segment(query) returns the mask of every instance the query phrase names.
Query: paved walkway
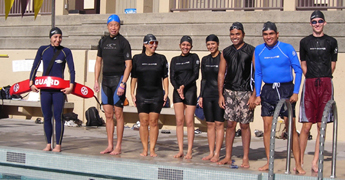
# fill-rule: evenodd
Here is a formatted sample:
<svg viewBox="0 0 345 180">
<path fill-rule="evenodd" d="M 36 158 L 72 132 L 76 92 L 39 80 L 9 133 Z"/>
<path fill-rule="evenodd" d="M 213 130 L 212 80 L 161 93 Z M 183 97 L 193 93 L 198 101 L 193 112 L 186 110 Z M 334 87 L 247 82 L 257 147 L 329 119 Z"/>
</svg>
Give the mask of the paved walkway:
<svg viewBox="0 0 345 180">
<path fill-rule="evenodd" d="M 200 159 L 208 154 L 207 134 L 204 132 L 200 134 L 196 134 L 195 137 L 193 152 L 193 159 L 189 160 L 172 158 L 177 152 L 178 148 L 176 140 L 176 135 L 174 131 L 171 131 L 171 134 L 159 134 L 156 150 L 158 157 L 142 157 L 139 155 L 142 151 L 142 147 L 139 136 L 139 132 L 125 127 L 122 150 L 122 154 L 114 156 L 108 155 L 102 155 L 98 153 L 107 146 L 105 127 L 66 127 L 62 147 L 63 153 L 71 153 L 87 155 L 98 156 L 113 158 L 134 159 L 154 162 L 165 162 L 173 164 L 184 165 L 184 164 L 207 167 L 217 167 L 225 169 L 229 168 L 229 165 L 220 165 L 206 161 Z M 0 146 L 14 147 L 18 148 L 40 150 L 45 147 L 45 141 L 42 124 L 36 124 L 31 120 L 5 119 L 0 119 Z M 262 139 L 252 136 L 250 151 L 250 167 L 247 171 L 256 171 L 261 166 L 265 164 L 266 160 Z M 286 152 L 286 140 L 276 139 L 275 165 L 274 172 L 283 174 L 285 172 Z M 345 168 L 345 142 L 338 142 L 337 169 L 337 178 L 341 179 L 345 179 L 345 171 L 342 170 Z M 303 176 L 317 176 L 317 173 L 311 173 L 310 166 L 314 151 L 315 139 L 309 142 L 306 150 L 304 170 L 308 173 Z M 324 176 L 329 178 L 331 169 L 331 142 L 326 142 L 325 150 Z M 236 137 L 233 149 L 233 157 L 236 165 L 241 165 L 242 150 L 242 142 L 240 137 Z M 294 161 L 292 158 L 291 163 L 291 171 L 293 175 Z M 221 151 L 222 159 L 225 154 L 225 147 Z"/>
</svg>

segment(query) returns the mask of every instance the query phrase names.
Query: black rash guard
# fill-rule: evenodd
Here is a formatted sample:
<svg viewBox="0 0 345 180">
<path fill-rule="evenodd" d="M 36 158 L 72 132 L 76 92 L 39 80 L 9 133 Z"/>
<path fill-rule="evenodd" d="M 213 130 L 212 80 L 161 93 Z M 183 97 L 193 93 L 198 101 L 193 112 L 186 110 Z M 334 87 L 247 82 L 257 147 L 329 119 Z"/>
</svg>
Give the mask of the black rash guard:
<svg viewBox="0 0 345 180">
<path fill-rule="evenodd" d="M 99 41 L 98 50 L 97 56 L 102 57 L 103 61 L 103 75 L 108 76 L 120 75 L 120 76 L 124 74 L 125 66 L 125 61 L 127 60 L 131 60 L 131 48 L 129 42 L 120 34 L 119 34 L 113 38 L 109 36 L 105 36 Z"/>
<path fill-rule="evenodd" d="M 132 78 L 137 78 L 137 91 L 136 89 L 137 102 L 141 102 L 147 99 L 154 99 L 157 101 L 163 101 L 163 97 L 162 80 L 168 77 L 168 63 L 165 56 L 160 54 L 155 53 L 151 56 L 148 56 L 144 53 L 133 56 L 133 63 L 131 75 Z"/>
<path fill-rule="evenodd" d="M 217 56 L 213 58 L 211 54 L 208 55 L 203 57 L 201 63 L 201 71 L 202 77 L 201 84 L 200 97 L 207 98 L 218 98 L 218 89 L 217 85 L 219 66 L 221 53 L 219 52 Z"/>
<path fill-rule="evenodd" d="M 196 86 L 196 80 L 198 79 L 200 66 L 200 61 L 198 55 L 193 53 L 190 53 L 186 56 L 182 56 L 182 55 L 174 57 L 171 61 L 170 74 L 170 80 L 173 86 L 176 90 L 182 85 L 184 85 L 186 89 L 192 86 Z"/>
<path fill-rule="evenodd" d="M 232 45 L 228 47 L 223 50 L 223 55 L 227 63 L 227 71 L 224 84 L 224 88 L 227 89 L 234 91 L 253 91 L 254 86 L 253 82 L 254 68 L 253 70 L 252 60 L 254 53 L 255 48 L 249 44 L 245 43 L 241 48 L 237 50 L 234 46 L 235 45 Z"/>
<path fill-rule="evenodd" d="M 321 37 L 315 37 L 312 35 L 307 36 L 300 41 L 300 61 L 306 61 L 307 67 L 306 78 L 311 78 L 328 77 L 332 78 L 332 72 L 331 61 L 337 61 L 338 48 L 336 39 L 325 34 Z"/>
</svg>

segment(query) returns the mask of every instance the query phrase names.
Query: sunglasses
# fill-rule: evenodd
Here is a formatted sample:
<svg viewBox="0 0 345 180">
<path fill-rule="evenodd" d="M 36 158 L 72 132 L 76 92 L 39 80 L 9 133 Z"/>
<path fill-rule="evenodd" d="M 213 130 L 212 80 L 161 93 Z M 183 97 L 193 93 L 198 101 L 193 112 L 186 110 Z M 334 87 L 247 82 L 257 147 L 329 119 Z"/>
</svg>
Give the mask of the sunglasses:
<svg viewBox="0 0 345 180">
<path fill-rule="evenodd" d="M 321 19 L 317 21 L 315 20 L 316 21 L 311 21 L 311 24 L 316 25 L 314 24 L 320 23 L 318 24 L 323 24 L 325 21 Z"/>
<path fill-rule="evenodd" d="M 154 40 L 150 40 L 152 41 L 146 41 L 145 44 L 156 45 L 158 45 L 158 41 Z"/>
</svg>

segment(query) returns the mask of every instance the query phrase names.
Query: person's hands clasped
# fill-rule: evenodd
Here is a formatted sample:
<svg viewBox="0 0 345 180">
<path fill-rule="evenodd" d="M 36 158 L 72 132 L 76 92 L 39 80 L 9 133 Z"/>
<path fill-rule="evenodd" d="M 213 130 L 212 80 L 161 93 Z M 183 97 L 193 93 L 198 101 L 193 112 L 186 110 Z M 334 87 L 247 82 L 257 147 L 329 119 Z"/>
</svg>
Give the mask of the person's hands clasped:
<svg viewBox="0 0 345 180">
<path fill-rule="evenodd" d="M 180 89 L 177 89 L 177 91 L 181 99 L 185 99 L 184 94 L 184 87 L 186 86 L 182 85 L 178 88 Z"/>
</svg>

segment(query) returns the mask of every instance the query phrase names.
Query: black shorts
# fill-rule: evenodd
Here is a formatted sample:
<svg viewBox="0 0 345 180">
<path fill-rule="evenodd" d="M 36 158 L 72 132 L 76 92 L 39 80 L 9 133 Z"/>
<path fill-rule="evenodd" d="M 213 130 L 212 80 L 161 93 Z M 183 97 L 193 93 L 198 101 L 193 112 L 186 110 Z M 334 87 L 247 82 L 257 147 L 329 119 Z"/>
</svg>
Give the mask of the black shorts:
<svg viewBox="0 0 345 180">
<path fill-rule="evenodd" d="M 209 122 L 213 122 L 217 121 L 220 122 L 224 122 L 224 109 L 220 108 L 218 104 L 218 98 L 203 98 L 203 110 L 205 117 L 206 121 Z"/>
<path fill-rule="evenodd" d="M 164 103 L 163 98 L 163 91 L 156 91 L 156 93 L 154 93 L 154 96 L 152 93 L 138 92 L 137 90 L 136 99 L 136 104 L 138 112 L 139 113 L 148 113 L 152 112 L 156 113 L 160 113 Z M 143 93 L 145 94 L 142 94 Z"/>
<path fill-rule="evenodd" d="M 273 116 L 277 104 L 278 104 L 279 100 L 284 98 L 288 99 L 293 95 L 294 85 L 291 81 L 287 83 L 280 83 L 280 87 L 273 87 L 273 84 L 270 84 L 266 83 L 263 87 L 261 93 L 261 116 Z M 284 104 L 281 109 L 280 114 L 281 117 L 288 117 L 288 113 L 287 109 Z M 296 102 L 292 103 L 293 117 L 295 117 L 295 108 Z"/>
<path fill-rule="evenodd" d="M 186 105 L 191 105 L 196 106 L 197 100 L 196 90 L 196 86 L 192 86 L 188 88 L 185 88 L 184 91 L 184 95 L 185 99 L 182 100 L 179 95 L 176 89 L 174 89 L 173 94 L 173 103 L 177 103 L 181 102 L 185 104 Z"/>
<path fill-rule="evenodd" d="M 118 96 L 117 94 L 117 90 L 123 78 L 123 76 L 103 76 L 102 84 L 102 88 L 101 95 L 102 93 L 101 99 L 102 97 L 102 104 L 110 105 L 114 105 L 114 106 L 123 108 L 123 105 L 125 100 L 126 88 L 124 93 L 122 96 Z"/>
</svg>

